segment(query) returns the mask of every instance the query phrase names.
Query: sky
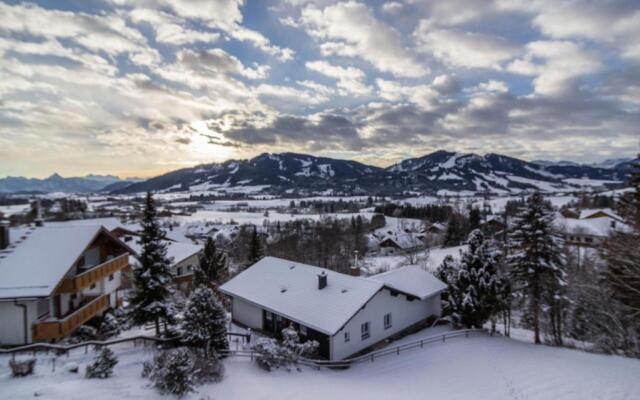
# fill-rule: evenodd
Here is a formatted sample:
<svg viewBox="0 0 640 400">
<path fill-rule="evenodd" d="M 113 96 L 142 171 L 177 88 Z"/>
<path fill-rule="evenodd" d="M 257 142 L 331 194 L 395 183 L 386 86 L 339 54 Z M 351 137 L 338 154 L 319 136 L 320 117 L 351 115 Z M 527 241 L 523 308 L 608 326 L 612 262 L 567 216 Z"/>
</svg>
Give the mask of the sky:
<svg viewBox="0 0 640 400">
<path fill-rule="evenodd" d="M 640 0 L 446 0 L 362 1 L 249 0 L 78 0 L 74 1 L 0 2 L 0 176 L 44 177 L 56 172 L 68 177 L 92 173 L 145 177 L 198 164 L 252 157 L 260 153 L 290 151 L 356 160 L 381 166 L 441 149 L 461 152 L 498 153 L 529 160 L 541 159 L 589 162 L 635 155 L 640 148 Z"/>
</svg>

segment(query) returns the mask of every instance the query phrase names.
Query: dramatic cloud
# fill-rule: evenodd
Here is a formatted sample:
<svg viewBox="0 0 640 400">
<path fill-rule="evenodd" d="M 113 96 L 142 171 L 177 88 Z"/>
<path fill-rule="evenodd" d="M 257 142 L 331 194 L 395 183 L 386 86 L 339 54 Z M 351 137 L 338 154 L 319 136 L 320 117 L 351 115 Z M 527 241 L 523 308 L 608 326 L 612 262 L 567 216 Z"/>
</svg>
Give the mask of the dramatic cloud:
<svg viewBox="0 0 640 400">
<path fill-rule="evenodd" d="M 634 155 L 638 150 L 638 127 L 640 123 L 640 8 L 637 1 L 541 0 L 475 0 L 364 2 L 332 0 L 289 0 L 283 3 L 247 2 L 240 0 L 106 0 L 102 2 L 69 2 L 59 6 L 50 1 L 0 3 L 0 175 L 32 175 L 102 173 L 146 176 L 193 164 L 250 156 L 266 151 L 305 151 L 353 158 L 382 165 L 437 149 L 502 153 L 525 158 L 565 158 L 582 161 Z"/>
<path fill-rule="evenodd" d="M 346 2 L 320 9 L 310 5 L 302 11 L 301 22 L 311 36 L 322 42 L 321 48 L 324 55 L 336 55 L 352 57 L 359 57 L 374 65 L 378 70 L 391 73 L 401 77 L 418 77 L 424 75 L 429 69 L 419 64 L 413 56 L 403 45 L 401 36 L 398 31 L 375 18 L 373 12 L 363 4 L 354 2 Z"/>
</svg>

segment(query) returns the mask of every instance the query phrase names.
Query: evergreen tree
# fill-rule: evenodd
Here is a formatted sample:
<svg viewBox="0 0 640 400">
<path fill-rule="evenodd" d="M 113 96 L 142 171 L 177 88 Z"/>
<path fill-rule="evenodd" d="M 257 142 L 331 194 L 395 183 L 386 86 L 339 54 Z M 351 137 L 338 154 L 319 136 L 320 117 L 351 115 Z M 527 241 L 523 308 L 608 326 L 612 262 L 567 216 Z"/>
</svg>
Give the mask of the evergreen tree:
<svg viewBox="0 0 640 400">
<path fill-rule="evenodd" d="M 460 220 L 457 215 L 452 215 L 449 220 L 445 234 L 444 239 L 444 246 L 458 246 L 462 241 L 464 236 L 463 233 L 463 228 Z"/>
<path fill-rule="evenodd" d="M 482 216 L 481 215 L 480 209 L 476 208 L 477 207 L 472 207 L 469 211 L 469 229 L 474 230 L 479 228 L 480 226 Z"/>
<path fill-rule="evenodd" d="M 192 346 L 202 347 L 207 358 L 212 350 L 218 351 L 228 349 L 227 331 L 226 327 L 227 321 L 226 311 L 219 301 L 216 297 L 213 290 L 208 287 L 198 287 L 193 292 L 187 304 L 182 324 L 183 336 L 183 340 L 187 343 Z"/>
<path fill-rule="evenodd" d="M 611 295 L 626 307 L 630 317 L 638 324 L 640 324 L 640 205 L 640 160 L 634 164 L 636 168 L 633 173 L 630 182 L 634 190 L 625 200 L 625 213 L 628 222 L 632 229 L 628 231 L 624 230 L 616 231 L 605 243 L 602 249 L 601 254 L 606 263 L 606 268 L 602 273 L 603 280 Z"/>
<path fill-rule="evenodd" d="M 160 335 L 160 321 L 164 321 L 165 325 L 173 322 L 173 308 L 169 300 L 172 293 L 170 287 L 172 283 L 171 260 L 166 257 L 167 249 L 163 241 L 165 234 L 158 223 L 155 205 L 151 193 L 147 193 L 145 209 L 141 224 L 142 232 L 139 243 L 142 249 L 138 259 L 140 265 L 135 266 L 133 270 L 135 289 L 134 295 L 130 299 L 129 314 L 134 324 L 143 324 L 149 322 L 155 322 L 156 335 Z"/>
<path fill-rule="evenodd" d="M 194 286 L 204 286 L 217 285 L 221 284 L 225 277 L 227 272 L 226 267 L 226 258 L 224 252 L 218 252 L 214 240 L 210 237 L 208 237 L 202 254 L 199 258 L 199 264 L 194 273 Z"/>
<path fill-rule="evenodd" d="M 249 254 L 248 259 L 249 265 L 252 265 L 260 260 L 263 256 L 263 250 L 262 246 L 261 239 L 257 231 L 257 227 L 254 226 L 249 245 Z"/>
<path fill-rule="evenodd" d="M 479 230 L 475 230 L 468 236 L 469 249 L 461 254 L 461 258 L 457 263 L 451 258 L 446 258 L 436 275 L 448 285 L 445 309 L 451 316 L 454 323 L 465 326 L 469 328 L 474 327 L 479 328 L 500 310 L 500 296 L 503 285 L 502 280 L 497 270 L 497 257 L 499 253 L 495 247 L 490 242 L 485 240 L 484 235 Z"/>
<path fill-rule="evenodd" d="M 87 366 L 85 374 L 86 378 L 96 378 L 105 379 L 111 376 L 113 372 L 113 369 L 118 362 L 118 360 L 112 350 L 105 346 L 101 351 L 91 363 Z"/>
<path fill-rule="evenodd" d="M 565 275 L 565 260 L 562 252 L 563 240 L 553 229 L 554 214 L 550 204 L 546 202 L 540 193 L 534 193 L 526 202 L 524 207 L 519 211 L 515 218 L 514 225 L 509 235 L 507 246 L 509 255 L 507 260 L 514 293 L 520 295 L 525 303 L 526 309 L 525 317 L 531 320 L 534 331 L 534 339 L 536 344 L 541 343 L 540 336 L 540 319 L 542 309 L 546 307 L 561 307 L 562 304 L 549 304 L 549 300 L 560 298 L 562 294 L 562 288 L 566 286 Z M 555 332 L 554 336 L 561 337 L 560 332 Z"/>
</svg>

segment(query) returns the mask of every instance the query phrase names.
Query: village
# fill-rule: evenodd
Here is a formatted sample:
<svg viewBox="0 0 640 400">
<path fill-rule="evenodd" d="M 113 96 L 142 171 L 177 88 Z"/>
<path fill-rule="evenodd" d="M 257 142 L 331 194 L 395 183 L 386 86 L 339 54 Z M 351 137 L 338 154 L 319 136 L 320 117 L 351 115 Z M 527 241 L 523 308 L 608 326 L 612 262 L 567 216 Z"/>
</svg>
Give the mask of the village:
<svg viewBox="0 0 640 400">
<path fill-rule="evenodd" d="M 236 357 L 248 356 L 265 371 L 312 368 L 355 369 L 357 363 L 397 352 L 437 340 L 486 340 L 490 337 L 571 348 L 578 352 L 637 355 L 637 344 L 616 341 L 617 332 L 605 321 L 594 323 L 586 307 L 599 299 L 601 289 L 584 292 L 579 285 L 595 281 L 609 268 L 605 250 L 615 237 L 634 237 L 637 228 L 628 206 L 639 193 L 633 189 L 594 193 L 457 198 L 418 197 L 399 199 L 379 197 L 270 199 L 210 199 L 195 201 L 148 194 L 146 198 L 37 197 L 21 207 L 5 206 L 0 232 L 0 351 L 5 380 L 21 372 L 45 383 L 59 374 L 79 370 L 79 364 L 103 377 L 118 375 L 118 354 L 127 341 L 146 340 L 157 348 L 152 359 L 129 361 L 140 364 L 158 392 L 183 396 L 226 378 L 225 364 L 238 368 Z M 527 226 L 522 220 L 533 214 L 546 234 L 539 238 L 550 253 L 544 256 L 557 269 L 541 282 L 556 288 L 553 297 L 566 299 L 560 303 L 541 297 L 547 308 L 539 314 L 531 314 L 525 288 L 518 300 L 509 259 L 519 254 L 516 239 Z M 94 359 L 73 349 L 85 343 L 96 343 Z M 607 312 L 620 313 L 606 318 L 623 318 L 624 312 L 608 305 Z M 208 364 L 205 374 L 191 377 L 189 372 Z M 25 387 L 16 386 L 15 399 L 26 396 Z M 45 350 L 57 351 L 58 357 L 47 356 Z M 469 270 L 462 281 L 457 271 Z M 57 373 L 50 367 L 61 362 Z"/>
</svg>

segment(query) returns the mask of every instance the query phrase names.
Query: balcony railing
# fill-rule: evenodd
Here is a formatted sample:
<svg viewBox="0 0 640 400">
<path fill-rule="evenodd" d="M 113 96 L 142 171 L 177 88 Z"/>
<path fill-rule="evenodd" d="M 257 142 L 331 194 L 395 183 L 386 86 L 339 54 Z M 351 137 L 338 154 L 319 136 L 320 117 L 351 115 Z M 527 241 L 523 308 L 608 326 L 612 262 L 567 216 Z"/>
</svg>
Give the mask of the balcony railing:
<svg viewBox="0 0 640 400">
<path fill-rule="evenodd" d="M 88 287 L 115 272 L 129 266 L 129 257 L 128 252 L 94 267 L 87 271 L 70 278 L 65 279 L 57 290 L 58 293 L 75 293 Z"/>
<path fill-rule="evenodd" d="M 99 313 L 108 308 L 109 304 L 109 294 L 105 294 L 94 299 L 69 315 L 61 319 L 49 320 L 33 324 L 33 340 L 57 340 L 68 335 L 81 325 Z"/>
</svg>

